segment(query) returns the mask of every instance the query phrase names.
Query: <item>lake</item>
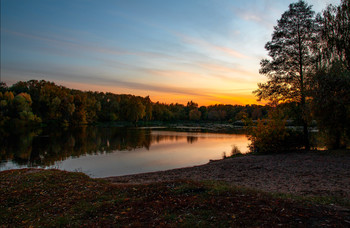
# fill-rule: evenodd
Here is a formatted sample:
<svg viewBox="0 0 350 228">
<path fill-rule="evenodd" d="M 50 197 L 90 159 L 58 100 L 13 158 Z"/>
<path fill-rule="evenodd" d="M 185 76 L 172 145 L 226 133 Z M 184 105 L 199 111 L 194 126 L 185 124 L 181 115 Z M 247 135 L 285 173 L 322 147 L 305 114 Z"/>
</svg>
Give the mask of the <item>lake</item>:
<svg viewBox="0 0 350 228">
<path fill-rule="evenodd" d="M 55 168 L 63 170 L 83 172 L 92 177 L 99 177 L 116 176 L 172 169 L 204 164 L 216 159 L 221 159 L 224 153 L 230 156 L 233 145 L 237 146 L 243 154 L 248 151 L 248 139 L 244 133 L 210 133 L 198 131 L 179 131 L 175 129 L 159 128 L 138 128 L 104 127 L 84 126 L 70 129 L 52 128 L 38 129 L 34 131 L 20 131 L 11 134 L 1 133 L 0 170 L 14 169 L 31 167 L 46 168 Z"/>
</svg>

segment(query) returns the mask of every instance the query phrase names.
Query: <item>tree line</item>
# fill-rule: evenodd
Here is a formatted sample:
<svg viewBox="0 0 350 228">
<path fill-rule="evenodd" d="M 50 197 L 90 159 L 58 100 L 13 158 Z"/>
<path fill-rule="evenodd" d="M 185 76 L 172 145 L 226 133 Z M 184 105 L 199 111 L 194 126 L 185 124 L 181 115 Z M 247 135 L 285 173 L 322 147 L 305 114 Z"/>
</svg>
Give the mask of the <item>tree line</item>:
<svg viewBox="0 0 350 228">
<path fill-rule="evenodd" d="M 176 103 L 168 104 L 156 102 L 152 102 L 150 98 L 131 95 L 123 95 L 110 93 L 83 91 L 72 89 L 57 85 L 53 82 L 41 80 L 31 80 L 29 81 L 19 81 L 8 88 L 5 83 L 1 83 L 0 90 L 0 124 L 3 125 L 10 122 L 35 123 L 57 123 L 66 125 L 89 124 L 99 122 L 125 121 L 136 123 L 139 121 L 182 121 L 186 120 L 193 121 L 228 121 L 233 122 L 246 118 L 251 118 L 255 120 L 266 116 L 268 111 L 268 107 L 259 105 L 223 105 L 199 106 L 196 102 L 190 101 L 185 105 Z"/>
<path fill-rule="evenodd" d="M 303 137 L 302 142 L 304 149 L 309 150 L 310 146 L 309 128 L 311 120 L 317 120 L 318 129 L 325 134 L 329 148 L 335 148 L 346 147 L 349 142 L 350 132 L 350 0 L 344 0 L 337 6 L 330 5 L 320 13 L 316 14 L 306 2 L 301 0 L 289 5 L 289 10 L 284 12 L 274 28 L 271 41 L 267 42 L 265 46 L 270 58 L 262 60 L 260 72 L 268 78 L 268 82 L 258 84 L 259 88 L 254 92 L 259 100 L 264 99 L 268 100 L 273 107 L 290 106 L 298 118 L 303 127 Z M 270 119 L 276 119 L 268 124 L 260 124 L 252 132 L 253 147 L 263 149 L 269 141 L 265 138 L 275 138 L 275 142 L 280 146 L 288 137 L 283 126 L 284 122 L 279 120 L 274 113 Z"/>
</svg>

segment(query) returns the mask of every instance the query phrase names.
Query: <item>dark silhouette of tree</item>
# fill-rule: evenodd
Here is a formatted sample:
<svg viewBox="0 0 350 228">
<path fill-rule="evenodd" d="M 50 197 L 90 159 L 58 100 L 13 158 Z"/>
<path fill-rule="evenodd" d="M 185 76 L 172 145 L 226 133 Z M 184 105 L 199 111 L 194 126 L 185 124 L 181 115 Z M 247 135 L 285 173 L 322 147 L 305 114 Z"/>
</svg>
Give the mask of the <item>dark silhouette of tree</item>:
<svg viewBox="0 0 350 228">
<path fill-rule="evenodd" d="M 318 14 L 318 21 L 321 25 L 320 36 L 320 42 L 316 50 L 320 55 L 319 63 L 320 67 L 331 65 L 333 61 L 339 61 L 343 62 L 348 70 L 350 70 L 350 0 L 342 0 L 340 5 L 338 6 L 329 5 L 323 12 L 322 16 Z"/>
<path fill-rule="evenodd" d="M 0 83 L 0 92 L 3 93 L 7 91 L 8 89 L 7 85 L 5 84 L 7 83 L 1 82 Z"/>
<path fill-rule="evenodd" d="M 314 114 L 318 122 L 318 125 L 320 129 L 328 135 L 326 141 L 328 148 L 337 149 L 346 146 L 347 137 L 350 137 L 350 71 L 340 62 L 336 62 L 328 69 L 324 69 L 320 70 L 316 73 L 315 78 L 313 106 Z"/>
<path fill-rule="evenodd" d="M 142 119 L 146 114 L 145 109 L 146 111 L 146 108 L 142 103 L 140 99 L 136 97 L 134 97 L 129 100 L 124 108 L 125 108 L 126 120 L 127 120 L 136 124 L 138 120 Z"/>
<path fill-rule="evenodd" d="M 346 138 L 350 136 L 350 77 L 350 0 L 342 0 L 339 6 L 329 5 L 322 13 L 317 16 L 317 20 L 320 25 L 319 42 L 314 51 L 318 56 L 317 72 L 313 76 L 313 99 L 312 104 L 314 117 L 316 118 L 319 129 L 326 134 L 325 140 L 328 148 L 336 148 L 345 147 L 347 142 Z"/>
<path fill-rule="evenodd" d="M 201 119 L 206 120 L 208 118 L 208 114 L 207 107 L 203 106 L 202 105 L 199 109 L 199 110 L 201 113 Z"/>
<path fill-rule="evenodd" d="M 309 149 L 308 127 L 306 102 L 307 94 L 308 72 L 314 70 L 316 57 L 312 51 L 317 39 L 317 28 L 313 12 L 308 4 L 303 1 L 301 1 L 289 5 L 289 10 L 284 13 L 276 26 L 272 35 L 272 40 L 264 46 L 272 60 L 264 59 L 261 62 L 261 66 L 260 73 L 268 77 L 269 80 L 265 83 L 258 83 L 259 89 L 253 92 L 258 96 L 259 100 L 263 99 L 267 99 L 273 102 L 287 102 L 296 101 L 300 106 L 300 114 L 302 117 L 302 121 L 304 136 L 305 149 Z"/>
<path fill-rule="evenodd" d="M 192 109 L 189 113 L 189 118 L 190 120 L 199 121 L 201 117 L 201 113 L 202 114 L 198 109 Z"/>
<path fill-rule="evenodd" d="M 149 97 L 148 95 L 145 99 L 145 117 L 146 121 L 151 121 L 152 119 L 152 102 L 150 98 Z"/>
<path fill-rule="evenodd" d="M 172 119 L 177 120 L 185 120 L 189 117 L 186 114 L 186 110 L 184 105 L 176 103 L 177 104 L 173 104 L 173 103 L 168 106 L 168 110 L 170 111 L 172 115 L 171 114 Z"/>
</svg>

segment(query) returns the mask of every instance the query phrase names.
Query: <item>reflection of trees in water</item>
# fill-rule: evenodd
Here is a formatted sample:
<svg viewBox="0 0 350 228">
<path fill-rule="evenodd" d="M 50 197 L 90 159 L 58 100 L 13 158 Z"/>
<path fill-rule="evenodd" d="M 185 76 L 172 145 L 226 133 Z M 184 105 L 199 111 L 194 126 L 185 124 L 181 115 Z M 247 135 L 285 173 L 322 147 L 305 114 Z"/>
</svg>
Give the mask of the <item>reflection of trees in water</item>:
<svg viewBox="0 0 350 228">
<path fill-rule="evenodd" d="M 152 135 L 151 140 L 151 144 L 154 144 L 155 142 L 160 143 L 162 141 L 175 141 L 184 140 L 188 137 L 187 136 L 171 135 L 164 135 L 159 134 L 155 135 Z"/>
<path fill-rule="evenodd" d="M 191 136 L 187 136 L 187 142 L 191 144 L 197 141 L 198 141 L 198 137 Z"/>
<path fill-rule="evenodd" d="M 188 143 L 192 143 L 198 140 L 198 138 L 191 136 L 152 135 L 150 129 L 111 128 L 107 127 L 102 127 L 82 126 L 73 128 L 66 129 L 56 128 L 58 129 L 45 128 L 34 131 L 18 131 L 11 133 L 0 132 L 0 141 L 1 145 L 0 152 L 0 157 L 1 161 L 11 160 L 20 165 L 27 165 L 28 167 L 41 166 L 47 166 L 54 165 L 55 162 L 64 160 L 70 157 L 77 157 L 88 154 L 91 155 L 96 154 L 109 153 L 115 151 L 127 151 L 139 148 L 144 148 L 149 149 L 153 143 L 158 143 L 162 141 L 170 141 L 187 140 Z"/>
</svg>

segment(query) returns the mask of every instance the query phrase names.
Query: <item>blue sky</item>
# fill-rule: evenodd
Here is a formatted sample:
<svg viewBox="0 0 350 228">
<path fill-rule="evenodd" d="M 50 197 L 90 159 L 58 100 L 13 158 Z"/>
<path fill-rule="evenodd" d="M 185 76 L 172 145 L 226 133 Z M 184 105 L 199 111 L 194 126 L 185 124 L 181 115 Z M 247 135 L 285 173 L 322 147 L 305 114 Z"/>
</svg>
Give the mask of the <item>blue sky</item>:
<svg viewBox="0 0 350 228">
<path fill-rule="evenodd" d="M 246 104 L 257 103 L 252 91 L 256 89 L 258 83 L 267 80 L 258 73 L 260 59 L 268 57 L 264 47 L 265 43 L 270 40 L 274 24 L 293 1 L 283 0 L 179 0 L 175 1 L 165 0 L 12 0 L 1 0 L 1 79 L 9 85 L 19 80 L 42 79 L 75 89 L 131 94 L 151 97 L 152 101 L 185 103 L 190 100 L 206 105 L 219 103 L 228 104 Z M 309 4 L 313 5 L 313 10 L 319 12 L 330 3 L 339 4 L 340 0 L 308 0 Z"/>
</svg>

